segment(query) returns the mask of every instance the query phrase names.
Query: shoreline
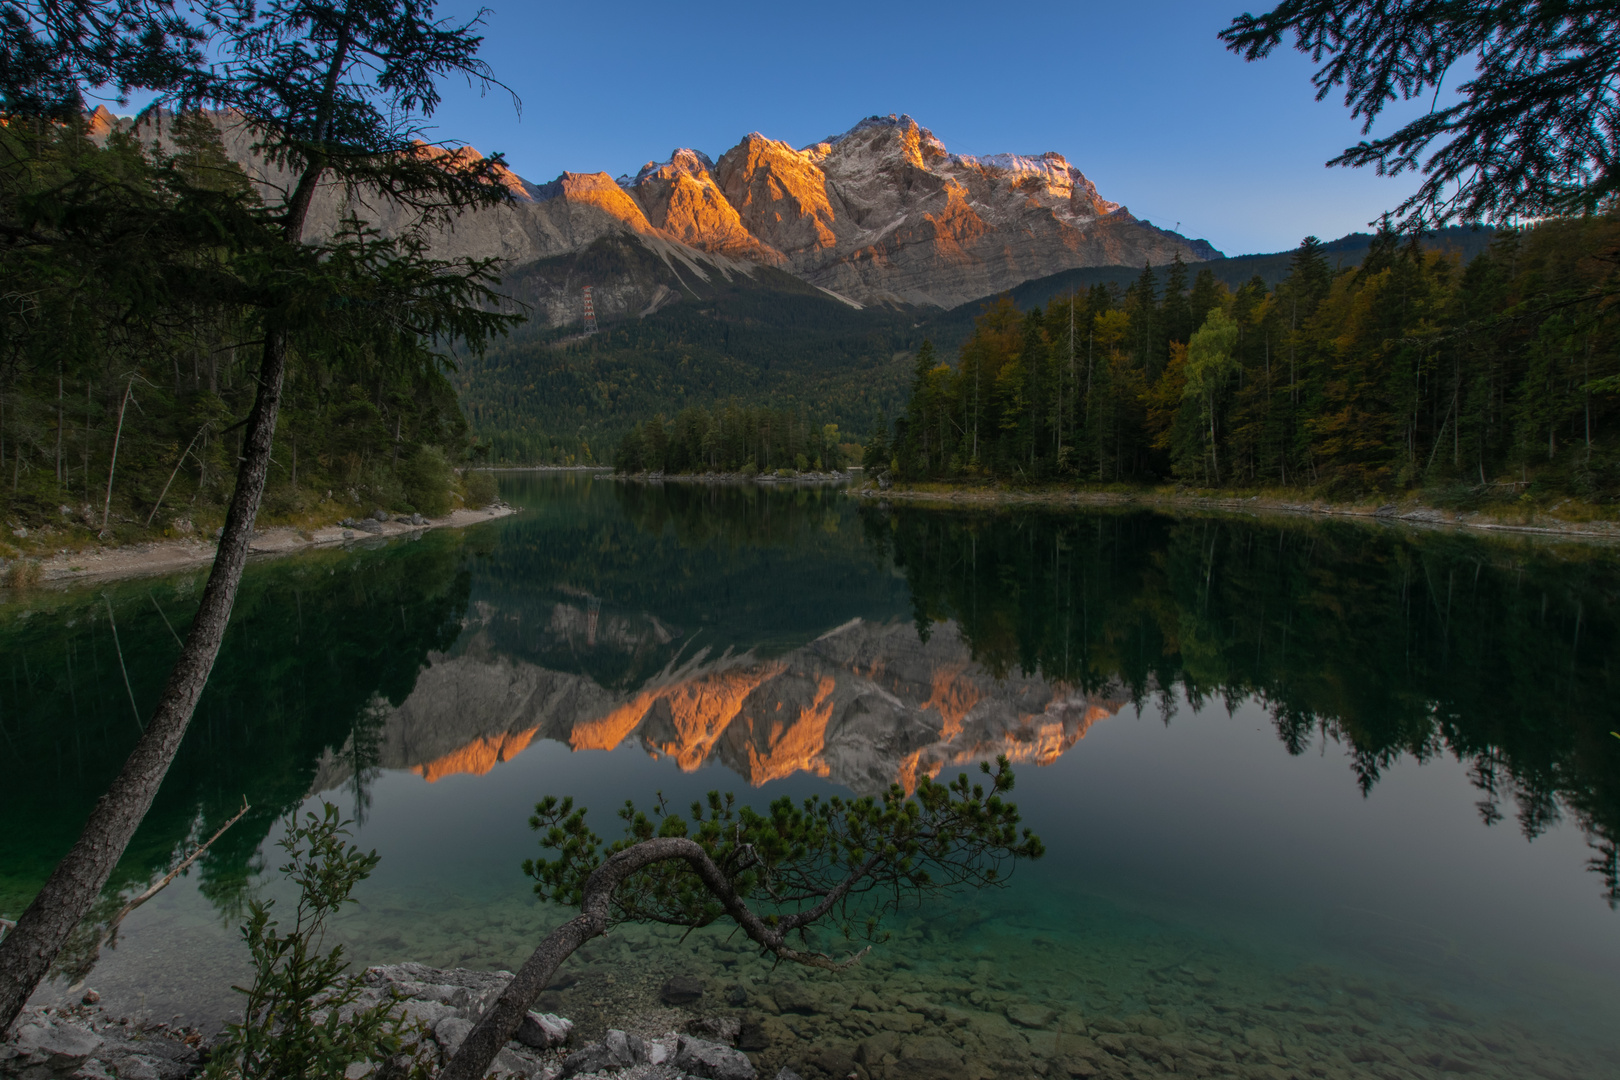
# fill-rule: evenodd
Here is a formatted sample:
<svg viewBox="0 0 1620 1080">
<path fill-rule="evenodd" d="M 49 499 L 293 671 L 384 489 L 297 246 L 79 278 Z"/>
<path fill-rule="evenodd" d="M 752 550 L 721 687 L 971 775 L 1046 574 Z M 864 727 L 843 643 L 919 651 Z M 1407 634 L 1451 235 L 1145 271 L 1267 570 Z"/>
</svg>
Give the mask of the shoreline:
<svg viewBox="0 0 1620 1080">
<path fill-rule="evenodd" d="M 1306 499 L 1286 499 L 1264 496 L 1211 496 L 1149 491 L 1131 492 L 1087 491 L 1014 491 L 1001 489 L 961 488 L 939 491 L 917 490 L 898 487 L 882 490 L 870 484 L 849 492 L 856 498 L 955 507 L 1132 507 L 1173 512 L 1208 511 L 1245 514 L 1251 516 L 1304 516 L 1349 518 L 1371 523 L 1433 528 L 1453 528 L 1587 541 L 1620 542 L 1620 522 L 1602 521 L 1574 522 L 1551 519 L 1556 525 L 1506 521 L 1485 511 L 1457 511 L 1437 508 L 1418 501 L 1361 505 Z"/>
<path fill-rule="evenodd" d="M 212 563 L 216 550 L 214 542 L 192 537 L 118 547 L 63 553 L 40 560 L 40 586 L 59 587 L 77 582 L 167 574 Z M 250 557 L 278 556 L 315 548 L 374 539 L 384 539 L 442 528 L 459 528 L 516 514 L 517 509 L 501 502 L 478 510 L 458 509 L 441 518 L 424 519 L 420 525 L 392 520 L 377 523 L 376 531 L 333 525 L 310 530 L 284 526 L 271 527 L 255 533 L 250 543 Z"/>
<path fill-rule="evenodd" d="M 751 475 L 739 472 L 727 473 L 710 472 L 706 473 L 667 474 L 656 472 L 648 472 L 623 474 L 609 471 L 609 478 L 616 481 L 655 483 L 734 484 L 747 483 L 790 484 L 839 484 L 850 483 L 856 478 L 847 473 L 807 472 L 785 476 L 763 473 Z"/>
</svg>

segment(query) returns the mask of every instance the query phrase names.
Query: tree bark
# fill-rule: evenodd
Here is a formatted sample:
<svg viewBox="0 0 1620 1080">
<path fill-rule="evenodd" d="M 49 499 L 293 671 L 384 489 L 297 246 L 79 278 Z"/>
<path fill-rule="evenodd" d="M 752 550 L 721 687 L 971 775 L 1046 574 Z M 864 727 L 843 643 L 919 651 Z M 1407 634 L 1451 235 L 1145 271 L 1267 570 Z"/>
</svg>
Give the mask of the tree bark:
<svg viewBox="0 0 1620 1080">
<path fill-rule="evenodd" d="M 187 638 L 156 707 L 154 717 L 115 780 L 96 805 L 79 838 L 14 927 L 0 942 L 0 1034 L 8 1031 L 68 937 L 94 903 L 149 808 L 175 756 L 218 655 L 248 554 L 253 527 L 265 488 L 289 351 L 288 332 L 272 326 L 266 333 L 255 401 L 244 430 L 237 480 L 207 584 Z M 308 158 L 282 218 L 283 237 L 291 245 L 301 244 L 313 196 L 327 169 L 327 158 L 319 148 Z M 334 114 L 334 101 L 352 40 L 353 8 L 347 10 L 326 74 L 314 135 L 317 146 L 323 145 Z"/>
<path fill-rule="evenodd" d="M 92 906 L 150 806 L 176 754 L 218 654 L 248 553 L 252 529 L 265 485 L 289 347 L 284 332 L 272 331 L 266 338 L 258 391 L 247 425 L 243 458 L 213 567 L 184 646 L 170 674 L 150 724 L 113 783 L 97 803 L 78 840 L 12 929 L 0 942 L 0 1033 L 9 1029 L 37 985 L 41 982 L 68 936 Z"/>
</svg>

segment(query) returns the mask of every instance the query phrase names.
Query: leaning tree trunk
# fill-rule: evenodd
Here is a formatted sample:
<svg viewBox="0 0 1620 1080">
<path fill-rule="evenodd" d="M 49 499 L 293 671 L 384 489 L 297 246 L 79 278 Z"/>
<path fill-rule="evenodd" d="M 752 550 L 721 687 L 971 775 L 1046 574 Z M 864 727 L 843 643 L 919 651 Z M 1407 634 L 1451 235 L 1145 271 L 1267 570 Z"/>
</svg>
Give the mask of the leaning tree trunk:
<svg viewBox="0 0 1620 1080">
<path fill-rule="evenodd" d="M 0 942 L 0 1034 L 9 1029 L 35 988 L 43 980 L 63 944 L 94 903 L 151 804 L 177 752 L 216 659 L 248 555 L 252 529 L 266 483 L 272 443 L 287 359 L 288 343 L 284 332 L 272 330 L 266 338 L 256 400 L 247 422 L 242 461 L 215 558 L 196 616 L 147 728 L 115 780 L 96 805 L 78 840 L 12 929 Z"/>
</svg>

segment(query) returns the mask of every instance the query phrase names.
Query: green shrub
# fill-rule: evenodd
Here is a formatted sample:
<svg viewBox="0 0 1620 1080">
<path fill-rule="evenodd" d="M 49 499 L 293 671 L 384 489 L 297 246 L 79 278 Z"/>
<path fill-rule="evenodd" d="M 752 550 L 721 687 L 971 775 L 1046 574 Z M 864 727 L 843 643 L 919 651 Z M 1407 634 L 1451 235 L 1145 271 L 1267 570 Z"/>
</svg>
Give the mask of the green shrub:
<svg viewBox="0 0 1620 1080">
<path fill-rule="evenodd" d="M 493 473 L 483 470 L 466 469 L 462 478 L 466 504 L 469 508 L 479 508 L 487 506 L 497 501 L 499 497 L 498 486 Z"/>
<path fill-rule="evenodd" d="M 242 1022 L 229 1024 L 208 1065 L 205 1080 L 342 1080 L 350 1066 L 367 1062 L 382 1064 L 404 1053 L 414 1060 L 410 1072 L 421 1078 L 426 1074 L 414 1054 L 423 1042 L 420 1028 L 408 1025 L 389 1000 L 369 1007 L 357 1007 L 363 988 L 361 977 L 344 973 L 348 962 L 341 945 L 321 951 L 327 920 L 352 899 L 351 892 L 374 869 L 379 857 L 344 842 L 349 834 L 336 806 L 326 803 L 321 816 L 309 812 L 301 824 L 291 815 L 279 845 L 290 858 L 280 871 L 301 889 L 292 925 L 284 929 L 271 916 L 275 901 L 254 901 L 242 933 L 253 961 L 254 977 L 251 987 L 235 989 L 247 996 Z"/>
<path fill-rule="evenodd" d="M 401 467 L 400 474 L 406 497 L 416 510 L 430 517 L 442 516 L 452 509 L 453 470 L 443 451 L 437 447 L 424 446 L 413 454 Z"/>
<path fill-rule="evenodd" d="M 42 576 L 42 566 L 38 560 L 18 558 L 5 567 L 3 574 L 0 574 L 0 584 L 13 589 L 26 589 L 38 584 Z"/>
</svg>

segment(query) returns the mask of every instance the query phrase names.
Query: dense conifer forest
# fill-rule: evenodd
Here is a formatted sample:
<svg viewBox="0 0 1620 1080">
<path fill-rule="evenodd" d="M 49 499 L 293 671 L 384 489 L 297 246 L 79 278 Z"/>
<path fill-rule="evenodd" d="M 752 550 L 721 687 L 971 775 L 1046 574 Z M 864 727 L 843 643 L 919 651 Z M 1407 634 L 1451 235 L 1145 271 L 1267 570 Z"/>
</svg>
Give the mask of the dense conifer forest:
<svg viewBox="0 0 1620 1080">
<path fill-rule="evenodd" d="M 1148 268 L 1125 290 L 1100 284 L 1021 312 L 1007 296 L 985 306 L 953 366 L 926 344 L 916 353 L 909 407 L 865 447 L 866 466 L 912 481 L 996 478 L 1016 482 L 1144 483 L 1168 481 L 1203 488 L 1301 488 L 1340 497 L 1413 489 L 1522 497 L 1547 492 L 1606 502 L 1620 492 L 1620 317 L 1613 303 L 1620 277 L 1620 218 L 1607 214 L 1498 231 L 1488 250 L 1467 263 L 1382 230 L 1358 267 L 1335 272 L 1312 237 L 1294 253 L 1289 273 L 1272 289 L 1258 277 L 1232 290 L 1207 268 Z"/>
<path fill-rule="evenodd" d="M 842 469 L 847 464 L 837 423 L 816 425 L 791 409 L 754 408 L 733 403 L 710 410 L 699 407 L 684 408 L 667 426 L 661 414 L 632 428 L 620 441 L 614 458 L 616 471 L 628 473 L 651 472 L 682 474 L 717 472 L 753 474 L 780 471 L 804 472 Z"/>
<path fill-rule="evenodd" d="M 266 318 L 248 297 L 275 268 L 241 236 L 252 232 L 259 202 L 243 172 L 225 156 L 216 128 L 195 114 L 177 121 L 174 155 L 156 153 L 125 133 L 92 140 L 82 123 L 0 130 L 0 226 L 11 240 L 0 247 L 0 470 L 0 545 L 24 546 L 44 535 L 64 544 L 210 529 L 221 521 L 232 491 Z M 347 323 L 373 318 L 388 300 L 343 283 L 311 310 L 291 315 L 318 324 L 291 357 L 264 507 L 266 519 L 297 521 L 381 508 L 445 512 L 453 497 L 452 468 L 470 449 L 467 424 L 443 365 L 423 350 L 405 364 L 347 331 Z"/>
</svg>

